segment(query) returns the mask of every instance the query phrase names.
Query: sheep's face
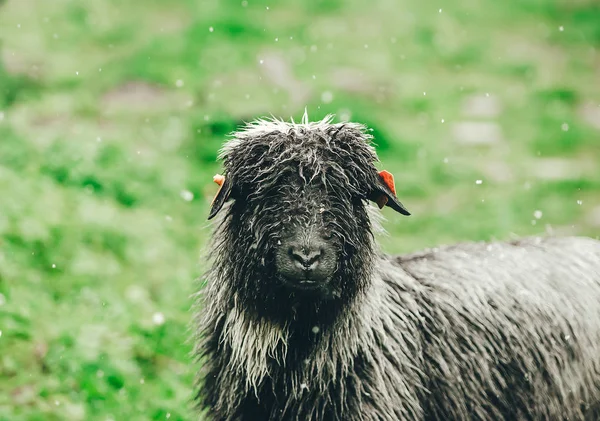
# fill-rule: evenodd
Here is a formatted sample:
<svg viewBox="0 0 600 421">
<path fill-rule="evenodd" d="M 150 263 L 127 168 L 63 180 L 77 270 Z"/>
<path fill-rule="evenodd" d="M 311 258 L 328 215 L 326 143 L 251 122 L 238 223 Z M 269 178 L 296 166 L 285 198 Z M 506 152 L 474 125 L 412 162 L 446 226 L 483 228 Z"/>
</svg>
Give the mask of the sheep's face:
<svg viewBox="0 0 600 421">
<path fill-rule="evenodd" d="M 212 206 L 210 218 L 214 216 L 228 199 L 232 199 L 221 222 L 221 236 L 227 258 L 221 266 L 227 269 L 237 291 L 260 300 L 278 300 L 289 305 L 289 300 L 320 300 L 352 297 L 368 284 L 373 257 L 373 237 L 367 207 L 369 199 L 392 207 L 400 212 L 408 214 L 375 168 L 376 155 L 361 125 L 332 125 L 324 121 L 318 123 L 297 125 L 275 122 L 258 122 L 239 133 L 224 147 L 225 180 Z"/>
</svg>

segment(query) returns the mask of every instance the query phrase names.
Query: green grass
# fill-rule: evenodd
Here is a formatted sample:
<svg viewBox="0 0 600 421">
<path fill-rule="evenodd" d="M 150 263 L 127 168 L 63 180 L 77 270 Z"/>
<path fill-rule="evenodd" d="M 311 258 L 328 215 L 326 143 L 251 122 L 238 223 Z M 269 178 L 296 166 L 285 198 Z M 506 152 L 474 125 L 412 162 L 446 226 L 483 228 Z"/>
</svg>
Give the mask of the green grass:
<svg viewBox="0 0 600 421">
<path fill-rule="evenodd" d="M 212 184 L 217 150 L 227 134 L 242 121 L 269 114 L 299 119 L 306 105 L 313 119 L 332 113 L 371 125 L 382 160 L 381 166 L 395 173 L 399 197 L 414 214 L 408 219 L 384 210 L 390 235 L 380 240 L 386 252 L 405 252 L 444 243 L 553 232 L 600 236 L 599 220 L 589 217 L 600 204 L 600 117 L 585 117 L 583 110 L 599 106 L 600 7 L 592 0 L 548 2 L 544 0 L 470 1 L 283 1 L 116 1 L 55 0 L 51 2 L 7 0 L 0 7 L 0 421 L 66 420 L 192 420 L 189 402 L 195 367 L 191 364 L 188 326 L 195 281 L 205 267 L 199 255 L 209 233 L 208 206 L 217 187 Z M 452 136 L 457 121 L 472 121 L 495 123 L 502 133 L 501 142 L 478 146 L 458 144 Z M 465 99 L 488 93 L 502 105 L 497 116 L 468 117 L 462 112 Z"/>
</svg>

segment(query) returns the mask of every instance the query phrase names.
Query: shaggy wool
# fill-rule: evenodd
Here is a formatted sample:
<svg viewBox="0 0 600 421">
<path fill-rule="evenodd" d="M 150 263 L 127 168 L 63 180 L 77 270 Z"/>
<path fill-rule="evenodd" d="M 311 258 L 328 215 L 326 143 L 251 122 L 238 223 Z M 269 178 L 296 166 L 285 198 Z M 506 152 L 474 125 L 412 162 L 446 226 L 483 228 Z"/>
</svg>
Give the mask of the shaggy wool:
<svg viewBox="0 0 600 421">
<path fill-rule="evenodd" d="M 299 123 L 259 119 L 234 134 L 221 151 L 225 180 L 211 208 L 211 218 L 216 217 L 208 270 L 198 296 L 196 356 L 201 365 L 196 402 L 207 420 L 220 421 L 573 420 L 600 420 L 600 242 L 587 238 L 531 238 L 510 242 L 456 244 L 398 257 L 386 256 L 376 246 L 375 235 L 379 230 L 377 210 L 370 202 L 384 203 L 401 214 L 409 214 L 375 169 L 377 158 L 368 130 L 358 123 L 332 123 L 332 117 L 310 124 L 306 117 Z M 335 251 L 336 271 L 323 287 L 309 291 L 292 288 L 279 274 L 275 257 L 283 241 L 308 234 L 320 236 Z"/>
</svg>

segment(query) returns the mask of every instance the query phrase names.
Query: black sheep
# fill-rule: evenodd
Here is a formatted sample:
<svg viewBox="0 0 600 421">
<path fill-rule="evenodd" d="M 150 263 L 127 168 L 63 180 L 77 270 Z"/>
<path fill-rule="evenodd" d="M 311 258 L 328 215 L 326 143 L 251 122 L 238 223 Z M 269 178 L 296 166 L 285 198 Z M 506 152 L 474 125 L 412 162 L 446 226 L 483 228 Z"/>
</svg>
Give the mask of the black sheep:
<svg viewBox="0 0 600 421">
<path fill-rule="evenodd" d="M 354 123 L 332 124 L 331 117 L 310 124 L 305 117 L 301 124 L 259 120 L 241 130 L 223 147 L 224 176 L 216 180 L 222 185 L 211 207 L 210 218 L 218 214 L 211 250 L 211 267 L 199 296 L 196 354 L 203 367 L 198 383 L 197 404 L 210 421 L 281 421 L 516 420 L 598 420 L 600 399 L 600 242 L 585 238 L 533 238 L 512 242 L 458 244 L 399 257 L 386 256 L 378 250 L 373 237 L 379 226 L 371 201 L 409 215 L 396 197 L 392 175 L 375 170 L 376 155 L 365 127 Z"/>
</svg>

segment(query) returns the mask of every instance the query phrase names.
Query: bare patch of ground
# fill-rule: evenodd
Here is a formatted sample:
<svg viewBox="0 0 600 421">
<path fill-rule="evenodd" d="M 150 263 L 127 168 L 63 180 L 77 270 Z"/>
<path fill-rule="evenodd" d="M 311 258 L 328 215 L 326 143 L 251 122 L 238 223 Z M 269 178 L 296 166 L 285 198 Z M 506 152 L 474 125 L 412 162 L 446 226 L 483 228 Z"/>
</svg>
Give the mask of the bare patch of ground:
<svg viewBox="0 0 600 421">
<path fill-rule="evenodd" d="M 579 107 L 578 113 L 585 122 L 596 129 L 600 131 L 600 104 L 595 104 L 591 102 L 587 102 Z"/>
<path fill-rule="evenodd" d="M 587 215 L 586 220 L 586 222 L 592 226 L 596 227 L 600 227 L 600 205 L 598 205 L 590 210 Z"/>
<path fill-rule="evenodd" d="M 34 63 L 24 57 L 16 51 L 8 50 L 0 50 L 0 60 L 3 66 L 10 75 L 26 75 L 33 79 L 40 79 L 42 65 L 39 63 Z"/>
<path fill-rule="evenodd" d="M 356 94 L 377 99 L 382 98 L 388 92 L 390 92 L 391 88 L 388 84 L 381 84 L 376 83 L 371 79 L 365 75 L 364 71 L 352 68 L 336 68 L 332 73 L 330 79 L 331 85 L 338 89 L 352 94 Z"/>
<path fill-rule="evenodd" d="M 186 108 L 192 104 L 192 98 L 187 94 L 169 89 L 143 81 L 128 81 L 110 90 L 103 95 L 100 100 L 102 111 L 106 114 L 110 114 L 120 112 L 135 112 L 151 110 L 169 110 Z"/>
<path fill-rule="evenodd" d="M 260 54 L 259 61 L 261 65 L 261 70 L 267 81 L 278 88 L 288 92 L 290 101 L 289 106 L 293 109 L 305 105 L 311 95 L 311 88 L 303 82 L 299 80 L 294 76 L 291 64 L 282 54 L 272 51 L 267 51 Z"/>
<path fill-rule="evenodd" d="M 166 101 L 167 94 L 165 90 L 157 86 L 141 81 L 131 81 L 117 87 L 104 94 L 101 100 L 104 108 L 112 109 L 113 108 L 132 107 L 137 109 L 150 107 L 153 105 L 157 105 Z"/>
<path fill-rule="evenodd" d="M 579 158 L 537 158 L 531 161 L 528 167 L 530 174 L 540 179 L 551 180 L 574 179 L 597 173 L 597 164 L 592 157 L 581 157 Z"/>
</svg>

